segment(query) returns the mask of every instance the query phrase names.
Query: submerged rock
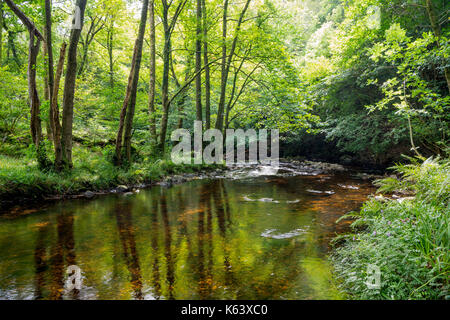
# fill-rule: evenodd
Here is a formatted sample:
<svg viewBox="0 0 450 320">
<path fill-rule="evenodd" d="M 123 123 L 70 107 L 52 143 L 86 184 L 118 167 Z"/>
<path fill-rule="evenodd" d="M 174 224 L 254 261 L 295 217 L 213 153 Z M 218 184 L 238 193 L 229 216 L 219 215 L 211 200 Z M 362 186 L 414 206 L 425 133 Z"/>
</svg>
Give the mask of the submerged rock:
<svg viewBox="0 0 450 320">
<path fill-rule="evenodd" d="M 123 193 L 129 191 L 129 188 L 127 186 L 123 185 L 120 185 L 114 189 L 113 192 L 118 193 Z"/>
<path fill-rule="evenodd" d="M 348 185 L 338 184 L 338 186 L 344 189 L 357 190 L 361 189 L 360 188 L 356 186 Z"/>
<path fill-rule="evenodd" d="M 90 199 L 94 197 L 95 197 L 95 193 L 90 191 L 86 191 L 83 195 L 85 197 Z"/>
</svg>

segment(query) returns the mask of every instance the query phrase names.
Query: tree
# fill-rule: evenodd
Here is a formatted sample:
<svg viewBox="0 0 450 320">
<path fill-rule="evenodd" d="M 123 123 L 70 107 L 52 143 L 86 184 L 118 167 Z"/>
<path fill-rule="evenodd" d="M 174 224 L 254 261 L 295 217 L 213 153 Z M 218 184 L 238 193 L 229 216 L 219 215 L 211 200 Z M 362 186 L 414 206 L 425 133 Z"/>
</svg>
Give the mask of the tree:
<svg viewBox="0 0 450 320">
<path fill-rule="evenodd" d="M 173 3 L 166 0 L 162 0 L 163 10 L 162 15 L 162 19 L 164 34 L 163 64 L 162 93 L 162 100 L 163 114 L 161 122 L 159 149 L 162 153 L 164 153 L 168 123 L 171 99 L 169 97 L 169 83 L 170 61 L 171 52 L 172 48 L 171 37 L 178 19 L 187 1 L 188 0 L 181 0 L 178 4 L 172 17 L 171 21 L 169 21 L 169 10 Z"/>
<path fill-rule="evenodd" d="M 77 49 L 84 21 L 84 16 L 87 0 L 76 0 L 76 7 L 75 22 L 80 22 L 79 26 L 75 24 L 71 31 L 68 52 L 67 66 L 64 89 L 62 125 L 62 135 L 61 139 L 62 149 L 62 166 L 67 169 L 73 167 L 72 158 L 73 115 L 76 77 L 77 73 Z"/>
<path fill-rule="evenodd" d="M 155 143 L 157 143 L 156 122 L 155 94 L 156 90 L 156 42 L 155 11 L 155 7 L 154 0 L 150 0 L 149 5 L 149 13 L 150 35 L 150 60 L 149 69 L 150 73 L 149 90 L 149 105 L 150 127 L 150 132 L 151 136 Z"/>
<path fill-rule="evenodd" d="M 205 129 L 208 130 L 211 128 L 211 87 L 210 68 L 209 64 L 208 41 L 208 24 L 206 4 L 206 0 L 201 0 L 202 2 L 203 26 L 202 24 L 203 30 L 203 55 L 205 70 Z"/>
<path fill-rule="evenodd" d="M 3 0 L 0 0 L 0 66 L 2 65 L 3 59 L 3 23 L 4 25 L 3 20 Z"/>
<path fill-rule="evenodd" d="M 239 34 L 245 13 L 247 12 L 251 0 L 247 0 L 238 20 L 236 29 L 231 48 L 229 53 L 227 53 L 227 34 L 228 12 L 228 0 L 225 0 L 224 4 L 223 25 L 223 31 L 222 38 L 223 36 L 222 53 L 221 79 L 220 98 L 217 116 L 216 129 L 223 131 L 224 119 L 224 115 L 226 99 L 226 91 L 228 79 L 230 68 L 236 48 Z"/>
<path fill-rule="evenodd" d="M 202 38 L 201 40 L 202 34 L 202 7 L 201 0 L 197 0 L 196 21 L 196 46 L 195 69 L 196 74 L 197 72 L 196 81 L 196 121 L 203 121 L 202 98 L 202 79 L 201 75 L 202 63 Z"/>
<path fill-rule="evenodd" d="M 41 41 L 45 40 L 43 36 L 32 21 L 17 7 L 15 3 L 10 0 L 5 0 L 7 4 L 14 13 L 22 22 L 27 27 L 29 34 L 28 68 L 28 87 L 31 119 L 30 122 L 31 136 L 37 152 L 37 157 L 40 167 L 44 168 L 48 166 L 48 160 L 46 155 L 44 146 L 42 144 L 42 132 L 40 114 L 40 101 L 36 81 L 37 57 L 39 53 Z"/>
<path fill-rule="evenodd" d="M 129 164 L 131 161 L 131 144 L 133 121 L 135 112 L 137 89 L 139 79 L 139 75 L 142 57 L 142 53 L 149 5 L 149 0 L 144 0 L 143 3 L 139 28 L 138 37 L 135 44 L 135 49 L 133 61 L 133 66 L 130 74 L 126 97 L 123 106 L 126 109 L 122 110 L 122 113 L 126 110 L 126 116 L 125 120 L 121 114 L 120 122 L 125 121 L 124 127 L 125 126 L 123 139 L 124 143 L 123 148 Z M 119 130 L 116 143 L 116 160 L 118 165 L 122 165 L 122 152 L 121 148 L 122 134 L 121 130 L 124 126 L 119 123 Z"/>
<path fill-rule="evenodd" d="M 63 169 L 63 162 L 62 164 L 63 157 L 61 139 L 61 129 L 60 116 L 58 104 L 58 95 L 61 77 L 63 72 L 67 44 L 63 43 L 60 51 L 60 55 L 55 76 L 52 97 L 50 105 L 51 115 L 50 121 L 52 129 L 55 154 L 55 168 L 58 172 Z"/>
<path fill-rule="evenodd" d="M 52 101 L 53 90 L 54 84 L 54 61 L 53 57 L 52 34 L 52 7 L 51 0 L 45 0 L 45 44 L 47 60 L 47 69 L 45 85 L 46 87 L 46 100 Z M 53 111 L 50 106 L 49 115 L 49 132 L 47 133 L 49 138 L 52 139 L 53 133 L 53 127 L 52 123 L 53 119 Z"/>
</svg>

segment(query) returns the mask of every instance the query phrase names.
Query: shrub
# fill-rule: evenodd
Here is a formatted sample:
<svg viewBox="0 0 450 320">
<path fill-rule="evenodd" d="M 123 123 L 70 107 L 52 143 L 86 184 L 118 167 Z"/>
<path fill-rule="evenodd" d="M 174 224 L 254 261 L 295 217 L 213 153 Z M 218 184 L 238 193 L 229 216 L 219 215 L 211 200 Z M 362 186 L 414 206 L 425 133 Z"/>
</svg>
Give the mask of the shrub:
<svg viewBox="0 0 450 320">
<path fill-rule="evenodd" d="M 390 178 L 377 182 L 382 192 L 407 192 L 415 196 L 397 200 L 385 198 L 372 199 L 366 203 L 357 215 L 359 219 L 354 222 L 355 234 L 347 235 L 344 245 L 335 249 L 332 258 L 336 277 L 341 281 L 341 287 L 356 299 L 441 299 L 448 298 L 449 282 L 449 231 L 450 209 L 449 198 L 450 194 L 449 183 L 450 175 L 449 160 L 429 159 L 421 163 L 416 160 L 412 164 L 395 166 L 395 170 L 401 175 L 400 179 Z M 366 283 L 368 265 L 375 265 L 380 268 L 382 276 L 381 290 L 369 289 Z"/>
</svg>

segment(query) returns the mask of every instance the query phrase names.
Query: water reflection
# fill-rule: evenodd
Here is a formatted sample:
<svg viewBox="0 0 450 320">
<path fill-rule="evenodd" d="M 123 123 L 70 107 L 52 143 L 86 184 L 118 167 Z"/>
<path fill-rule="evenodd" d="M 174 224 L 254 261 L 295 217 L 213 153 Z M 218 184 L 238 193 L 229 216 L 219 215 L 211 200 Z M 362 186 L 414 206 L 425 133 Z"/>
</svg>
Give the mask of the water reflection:
<svg viewBox="0 0 450 320">
<path fill-rule="evenodd" d="M 132 213 L 133 203 L 126 203 L 119 201 L 115 209 L 115 214 L 119 235 L 123 250 L 123 255 L 125 263 L 130 274 L 130 280 L 133 291 L 133 297 L 138 300 L 143 299 L 142 288 L 141 269 L 140 269 L 138 252 L 136 248 L 136 244 L 134 232 Z"/>
<path fill-rule="evenodd" d="M 36 289 L 35 298 L 37 300 L 43 299 L 44 295 L 43 294 L 43 289 L 45 285 L 45 273 L 48 268 L 47 259 L 48 259 L 47 255 L 45 242 L 49 227 L 47 223 L 43 225 L 38 227 L 38 232 L 34 256 L 35 268 L 35 285 Z"/>
<path fill-rule="evenodd" d="M 355 181 L 346 176 L 303 176 L 299 177 L 262 177 L 240 180 L 195 181 L 168 189 L 156 187 L 132 196 L 112 195 L 92 201 L 70 201 L 59 204 L 32 215 L 0 219 L 0 298 L 7 299 L 317 299 L 339 298 L 340 294 L 332 282 L 326 257 L 330 239 L 347 224 L 335 225 L 337 218 L 348 211 L 357 209 L 373 189 L 362 181 Z M 83 273 L 83 285 L 80 291 L 65 292 L 67 266 L 78 265 Z M 307 190 L 333 190 L 333 194 L 312 193 Z M 342 188 L 338 185 L 357 185 L 357 188 Z M 248 201 L 248 199 L 273 199 L 273 201 Z"/>
</svg>

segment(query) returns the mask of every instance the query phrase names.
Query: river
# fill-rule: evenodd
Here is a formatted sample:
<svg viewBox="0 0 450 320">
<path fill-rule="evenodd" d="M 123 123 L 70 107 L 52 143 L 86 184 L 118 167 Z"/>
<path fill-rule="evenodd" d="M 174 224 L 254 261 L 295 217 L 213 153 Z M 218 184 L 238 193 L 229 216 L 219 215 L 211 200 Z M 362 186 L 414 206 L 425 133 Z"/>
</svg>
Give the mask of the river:
<svg viewBox="0 0 450 320">
<path fill-rule="evenodd" d="M 171 187 L 157 186 L 131 194 L 112 194 L 92 200 L 68 200 L 7 213 L 0 216 L 0 299 L 251 299 L 344 299 L 332 279 L 330 266 L 327 259 L 332 238 L 348 229 L 349 222 L 335 223 L 338 218 L 350 211 L 359 209 L 361 205 L 374 190 L 369 181 L 356 177 L 353 171 L 330 173 L 297 169 L 287 166 L 277 173 L 270 172 L 263 168 L 242 168 L 212 179 L 195 180 Z M 76 265 L 81 271 L 81 290 L 66 291 L 67 267 Z"/>
</svg>

